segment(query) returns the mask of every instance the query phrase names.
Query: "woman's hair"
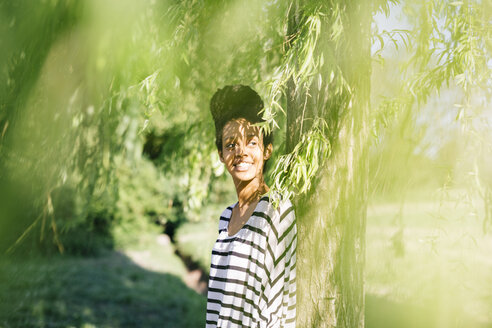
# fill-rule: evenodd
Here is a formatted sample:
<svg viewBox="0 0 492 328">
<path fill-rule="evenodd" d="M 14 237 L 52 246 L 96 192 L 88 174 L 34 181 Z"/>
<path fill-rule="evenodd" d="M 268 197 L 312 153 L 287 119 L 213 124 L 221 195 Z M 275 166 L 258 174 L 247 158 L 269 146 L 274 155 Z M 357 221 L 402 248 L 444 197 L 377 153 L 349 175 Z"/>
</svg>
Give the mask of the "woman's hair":
<svg viewBox="0 0 492 328">
<path fill-rule="evenodd" d="M 215 125 L 216 136 L 216 145 L 218 150 L 222 152 L 222 134 L 224 126 L 230 121 L 234 119 L 244 118 L 251 123 L 265 122 L 264 121 L 259 112 L 263 109 L 264 104 L 260 96 L 252 89 L 248 86 L 240 85 L 230 85 L 217 90 L 213 96 L 210 103 L 210 108 Z M 263 142 L 264 148 L 273 141 L 273 137 L 271 133 L 263 135 Z"/>
</svg>

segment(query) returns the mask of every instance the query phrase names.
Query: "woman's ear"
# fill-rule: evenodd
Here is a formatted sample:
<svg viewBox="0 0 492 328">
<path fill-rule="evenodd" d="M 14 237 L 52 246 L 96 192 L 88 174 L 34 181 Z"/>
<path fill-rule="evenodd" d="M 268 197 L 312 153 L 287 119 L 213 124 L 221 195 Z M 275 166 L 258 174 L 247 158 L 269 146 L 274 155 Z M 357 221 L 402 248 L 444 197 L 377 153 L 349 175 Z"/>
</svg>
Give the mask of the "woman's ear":
<svg viewBox="0 0 492 328">
<path fill-rule="evenodd" d="M 222 155 L 222 151 L 220 150 L 218 150 L 219 158 L 222 163 L 224 163 L 225 162 Z"/>
<path fill-rule="evenodd" d="M 265 147 L 264 152 L 264 160 L 268 160 L 271 156 L 273 150 L 273 146 L 271 143 L 266 146 L 268 147 Z"/>
</svg>

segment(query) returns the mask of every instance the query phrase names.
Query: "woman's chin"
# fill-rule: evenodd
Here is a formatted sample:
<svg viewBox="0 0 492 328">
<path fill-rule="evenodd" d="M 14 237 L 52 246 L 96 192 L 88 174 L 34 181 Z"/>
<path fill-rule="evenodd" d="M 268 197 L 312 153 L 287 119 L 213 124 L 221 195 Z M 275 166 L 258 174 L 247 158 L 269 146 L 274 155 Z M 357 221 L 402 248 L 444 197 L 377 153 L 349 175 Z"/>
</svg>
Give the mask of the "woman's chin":
<svg viewBox="0 0 492 328">
<path fill-rule="evenodd" d="M 235 179 L 233 180 L 239 181 L 248 182 L 254 179 L 255 177 L 255 175 L 249 172 L 239 172 L 235 171 L 230 175 Z"/>
</svg>

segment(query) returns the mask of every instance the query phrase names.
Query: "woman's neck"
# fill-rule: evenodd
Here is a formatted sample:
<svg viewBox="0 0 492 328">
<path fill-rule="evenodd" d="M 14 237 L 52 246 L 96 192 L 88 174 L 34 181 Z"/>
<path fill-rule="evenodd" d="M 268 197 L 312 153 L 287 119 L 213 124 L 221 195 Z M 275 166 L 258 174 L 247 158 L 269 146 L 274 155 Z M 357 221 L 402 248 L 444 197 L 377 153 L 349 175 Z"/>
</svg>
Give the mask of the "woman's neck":
<svg viewBox="0 0 492 328">
<path fill-rule="evenodd" d="M 238 206 L 241 207 L 247 204 L 253 203 L 259 199 L 261 195 L 269 191 L 269 187 L 265 183 L 263 179 L 254 179 L 248 182 L 241 181 L 235 184 L 238 198 Z"/>
</svg>

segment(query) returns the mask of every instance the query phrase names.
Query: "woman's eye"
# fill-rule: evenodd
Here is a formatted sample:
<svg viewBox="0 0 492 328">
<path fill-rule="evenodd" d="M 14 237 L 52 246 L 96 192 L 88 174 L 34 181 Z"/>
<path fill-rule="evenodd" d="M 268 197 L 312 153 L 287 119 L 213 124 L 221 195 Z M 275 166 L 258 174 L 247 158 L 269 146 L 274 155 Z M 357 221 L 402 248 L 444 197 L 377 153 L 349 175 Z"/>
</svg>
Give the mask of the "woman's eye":
<svg viewBox="0 0 492 328">
<path fill-rule="evenodd" d="M 250 144 L 253 145 L 257 145 L 257 142 L 255 141 L 250 141 Z"/>
<path fill-rule="evenodd" d="M 230 143 L 226 145 L 226 148 L 233 148 L 234 146 L 234 144 L 232 143 Z"/>
</svg>

